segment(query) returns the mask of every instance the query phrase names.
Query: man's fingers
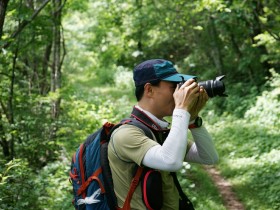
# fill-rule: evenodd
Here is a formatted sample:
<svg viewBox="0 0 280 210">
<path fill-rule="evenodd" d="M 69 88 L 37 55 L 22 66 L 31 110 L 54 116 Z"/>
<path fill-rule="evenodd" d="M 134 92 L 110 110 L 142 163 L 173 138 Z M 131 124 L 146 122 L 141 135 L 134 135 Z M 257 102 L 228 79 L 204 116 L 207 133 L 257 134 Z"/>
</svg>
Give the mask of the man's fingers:
<svg viewBox="0 0 280 210">
<path fill-rule="evenodd" d="M 193 84 L 195 81 L 194 79 L 190 79 L 186 81 L 180 88 L 182 88 L 182 89 Z"/>
</svg>

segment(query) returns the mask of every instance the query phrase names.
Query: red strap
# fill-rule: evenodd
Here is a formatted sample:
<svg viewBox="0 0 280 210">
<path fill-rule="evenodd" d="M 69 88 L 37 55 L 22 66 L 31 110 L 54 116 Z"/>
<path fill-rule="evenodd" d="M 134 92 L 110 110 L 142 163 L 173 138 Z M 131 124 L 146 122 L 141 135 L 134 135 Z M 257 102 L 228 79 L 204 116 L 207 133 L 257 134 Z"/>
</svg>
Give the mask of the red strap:
<svg viewBox="0 0 280 210">
<path fill-rule="evenodd" d="M 79 164 L 81 176 L 82 185 L 84 185 L 85 181 L 85 175 L 84 177 L 85 172 L 83 162 L 83 156 L 84 144 L 82 144 L 80 145 L 79 156 Z M 84 192 L 82 195 L 83 199 L 84 197 L 85 199 L 86 195 Z"/>
<path fill-rule="evenodd" d="M 148 210 L 153 210 L 153 209 L 150 205 L 147 197 L 147 193 L 146 190 L 143 192 L 144 196 L 143 195 L 144 199 L 143 197 L 146 206 Z M 148 185 L 147 184 L 147 179 L 149 175 L 149 174 L 153 172 L 152 170 L 151 170 L 147 172 L 144 178 L 143 183 L 144 181 L 144 186 Z"/>
<path fill-rule="evenodd" d="M 138 186 L 140 178 L 142 174 L 143 170 L 143 168 L 139 166 L 137 170 L 136 174 L 132 180 L 131 185 L 130 183 L 130 188 L 128 193 L 126 199 L 122 208 L 117 208 L 117 210 L 130 210 L 130 202 L 132 198 L 133 194 L 135 191 L 137 186 Z"/>
<path fill-rule="evenodd" d="M 101 193 L 105 193 L 105 190 L 99 178 L 98 179 L 98 175 L 102 172 L 102 168 L 101 167 L 95 171 L 82 185 L 77 192 L 77 195 L 79 195 L 83 193 L 84 195 L 85 193 L 85 191 L 90 183 L 94 180 L 96 180 L 98 183 L 100 187 L 101 191 Z"/>
<path fill-rule="evenodd" d="M 194 124 L 191 124 L 187 127 L 190 129 L 196 128 L 198 127 Z"/>
<path fill-rule="evenodd" d="M 70 178 L 74 179 L 78 178 L 78 176 L 76 168 L 72 169 L 74 170 L 74 173 L 72 173 L 72 171 L 69 172 Z"/>
<path fill-rule="evenodd" d="M 106 136 L 107 135 L 109 134 L 111 129 L 113 128 L 115 124 L 108 122 L 107 122 L 103 124 L 103 128 L 105 132 Z"/>
</svg>

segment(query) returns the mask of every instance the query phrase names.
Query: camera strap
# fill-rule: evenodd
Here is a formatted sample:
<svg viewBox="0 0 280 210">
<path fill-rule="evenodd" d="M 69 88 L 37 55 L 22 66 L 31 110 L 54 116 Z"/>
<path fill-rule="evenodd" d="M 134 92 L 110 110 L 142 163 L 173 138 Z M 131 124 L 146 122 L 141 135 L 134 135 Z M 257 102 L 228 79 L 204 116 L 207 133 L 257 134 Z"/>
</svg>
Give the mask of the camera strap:
<svg viewBox="0 0 280 210">
<path fill-rule="evenodd" d="M 155 136 L 158 142 L 158 143 L 162 145 L 167 136 L 168 136 L 170 129 L 163 129 L 155 122 L 145 113 L 136 107 L 134 106 L 132 111 L 131 116 L 132 117 L 136 119 L 141 122 L 148 127 L 149 127 Z"/>
</svg>

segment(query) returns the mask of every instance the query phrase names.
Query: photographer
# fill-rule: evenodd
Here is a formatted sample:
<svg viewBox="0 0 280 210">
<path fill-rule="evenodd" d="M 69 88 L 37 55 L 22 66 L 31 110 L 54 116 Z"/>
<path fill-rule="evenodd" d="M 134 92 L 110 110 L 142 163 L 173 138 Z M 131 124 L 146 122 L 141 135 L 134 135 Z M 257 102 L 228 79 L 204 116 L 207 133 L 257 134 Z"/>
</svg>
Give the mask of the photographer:
<svg viewBox="0 0 280 210">
<path fill-rule="evenodd" d="M 148 121 L 152 123 L 151 128 L 154 138 L 152 139 L 146 136 L 142 130 L 132 125 L 123 125 L 114 131 L 111 137 L 108 149 L 108 154 L 118 206 L 122 207 L 126 198 L 135 169 L 135 164 L 159 170 L 161 175 L 163 201 L 161 209 L 172 210 L 170 209 L 178 210 L 180 196 L 170 172 L 175 172 L 181 169 L 184 161 L 206 164 L 215 164 L 218 160 L 218 155 L 216 151 L 211 137 L 205 128 L 202 124 L 202 120 L 199 116 L 199 112 L 205 105 L 208 99 L 208 95 L 203 87 L 198 85 L 193 76 L 180 74 L 176 70 L 171 62 L 163 59 L 148 60 L 136 66 L 133 73 L 133 76 L 136 88 L 135 93 L 138 103 L 133 109 L 133 113 L 138 113 L 137 117 L 142 122 Z M 136 189 L 130 203 L 131 209 L 148 209 L 142 199 L 141 184 Z M 172 116 L 172 122 L 168 134 L 166 138 L 157 138 L 158 134 L 168 129 L 169 123 L 163 119 L 167 116 Z M 187 133 L 190 129 L 194 142 L 188 140 Z M 179 85 L 182 80 L 187 82 Z"/>
</svg>

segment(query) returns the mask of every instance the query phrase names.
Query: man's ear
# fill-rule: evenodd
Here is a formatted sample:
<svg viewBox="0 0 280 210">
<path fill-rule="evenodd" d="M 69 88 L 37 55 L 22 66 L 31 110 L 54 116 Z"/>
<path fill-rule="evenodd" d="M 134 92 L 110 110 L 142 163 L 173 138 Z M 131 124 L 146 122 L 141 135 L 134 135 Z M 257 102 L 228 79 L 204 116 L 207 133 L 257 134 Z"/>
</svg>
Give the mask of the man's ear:
<svg viewBox="0 0 280 210">
<path fill-rule="evenodd" d="M 154 90 L 153 89 L 153 85 L 152 87 L 151 83 L 146 83 L 144 87 L 144 95 L 148 96 L 146 97 L 151 97 L 153 94 Z"/>
</svg>

